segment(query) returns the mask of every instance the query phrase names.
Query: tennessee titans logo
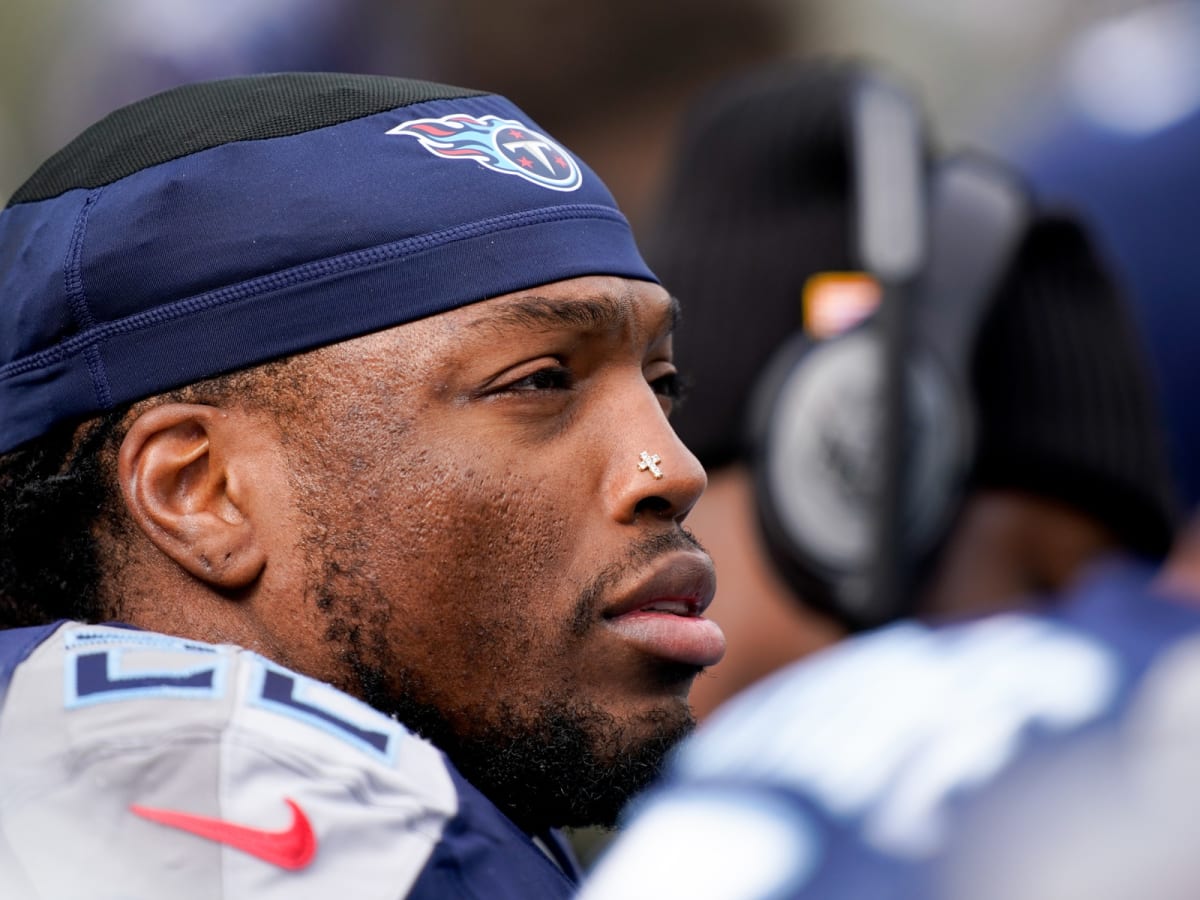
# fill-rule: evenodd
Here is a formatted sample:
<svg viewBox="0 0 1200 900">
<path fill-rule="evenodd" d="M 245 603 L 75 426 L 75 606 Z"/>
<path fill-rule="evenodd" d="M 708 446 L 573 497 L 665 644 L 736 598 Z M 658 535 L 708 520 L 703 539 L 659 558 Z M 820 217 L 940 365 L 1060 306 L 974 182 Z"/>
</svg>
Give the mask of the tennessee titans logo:
<svg viewBox="0 0 1200 900">
<path fill-rule="evenodd" d="M 582 176 L 578 165 L 565 149 L 551 139 L 519 122 L 490 115 L 478 118 L 464 114 L 455 114 L 439 118 L 427 118 L 408 121 L 389 130 L 387 134 L 406 135 L 416 138 L 424 148 L 433 154 L 443 158 L 472 160 L 493 171 L 518 176 L 543 187 L 559 191 L 574 191 L 581 186 Z"/>
</svg>

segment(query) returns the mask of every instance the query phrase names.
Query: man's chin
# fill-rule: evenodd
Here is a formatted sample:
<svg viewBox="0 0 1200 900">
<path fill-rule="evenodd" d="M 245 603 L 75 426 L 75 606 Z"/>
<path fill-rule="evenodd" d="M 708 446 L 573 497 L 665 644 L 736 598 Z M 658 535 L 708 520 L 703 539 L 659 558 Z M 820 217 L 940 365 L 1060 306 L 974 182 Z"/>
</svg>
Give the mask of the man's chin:
<svg viewBox="0 0 1200 900">
<path fill-rule="evenodd" d="M 695 725 L 686 703 L 674 703 L 623 720 L 597 707 L 547 702 L 535 715 L 500 708 L 459 720 L 474 722 L 468 734 L 451 727 L 434 709 L 397 709 L 399 721 L 426 737 L 446 753 L 460 772 L 522 828 L 531 833 L 554 827 L 613 826 L 626 803 L 658 777 L 667 754 Z"/>
</svg>

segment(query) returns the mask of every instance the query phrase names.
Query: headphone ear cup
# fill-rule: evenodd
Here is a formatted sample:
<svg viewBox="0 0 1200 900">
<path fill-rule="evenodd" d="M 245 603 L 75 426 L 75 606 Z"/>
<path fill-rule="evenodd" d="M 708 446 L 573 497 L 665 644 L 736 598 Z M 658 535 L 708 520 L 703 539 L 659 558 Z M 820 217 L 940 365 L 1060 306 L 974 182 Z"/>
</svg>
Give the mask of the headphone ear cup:
<svg viewBox="0 0 1200 900">
<path fill-rule="evenodd" d="M 880 609 L 872 602 L 871 577 L 876 558 L 879 500 L 885 461 L 883 418 L 880 411 L 881 333 L 874 319 L 843 335 L 818 343 L 799 336 L 783 345 L 767 366 L 754 391 L 750 414 L 751 455 L 759 522 L 770 557 L 803 603 L 825 610 L 853 630 L 877 626 L 902 614 L 908 609 Z M 969 407 L 945 367 L 921 347 L 914 347 L 907 370 L 906 392 L 910 423 L 905 450 L 905 557 L 917 566 L 932 557 L 957 507 L 971 443 Z M 898 593 L 911 603 L 910 589 Z"/>
<path fill-rule="evenodd" d="M 752 463 L 760 528 L 771 559 L 804 604 L 824 610 L 854 629 L 862 627 L 855 617 L 846 617 L 844 592 L 854 591 L 856 578 L 862 577 L 861 589 L 866 591 L 872 544 L 870 499 L 863 468 L 876 440 L 866 432 L 879 427 L 871 399 L 858 394 L 873 388 L 853 371 L 853 362 L 861 360 L 865 342 L 861 327 L 838 337 L 818 342 L 799 335 L 783 345 L 768 364 L 757 384 L 751 409 Z"/>
</svg>

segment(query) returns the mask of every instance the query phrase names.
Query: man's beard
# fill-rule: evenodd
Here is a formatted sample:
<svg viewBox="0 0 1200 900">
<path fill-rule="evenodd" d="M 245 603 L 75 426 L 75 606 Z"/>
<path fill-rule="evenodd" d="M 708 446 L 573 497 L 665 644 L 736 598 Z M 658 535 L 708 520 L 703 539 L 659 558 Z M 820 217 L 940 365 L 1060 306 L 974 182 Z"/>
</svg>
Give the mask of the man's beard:
<svg viewBox="0 0 1200 900">
<path fill-rule="evenodd" d="M 684 698 L 622 720 L 595 704 L 581 701 L 568 687 L 547 684 L 541 697 L 519 696 L 520 703 L 483 696 L 471 707 L 453 710 L 453 717 L 427 698 L 436 696 L 420 673 L 402 661 L 390 658 L 384 637 L 388 615 L 376 604 L 374 622 L 362 617 L 362 603 L 349 604 L 358 615 L 349 620 L 333 614 L 326 636 L 339 645 L 349 678 L 344 687 L 376 709 L 386 713 L 445 752 L 461 774 L 529 834 L 551 827 L 614 826 L 624 805 L 658 776 L 669 751 L 695 727 L 695 720 Z M 646 677 L 673 686 L 698 674 L 695 666 L 657 661 L 646 670 Z M 573 625 L 575 632 L 584 633 L 582 614 Z M 581 610 L 591 600 L 581 597 Z"/>
<path fill-rule="evenodd" d="M 438 709 L 413 699 L 420 691 L 408 690 L 392 701 L 390 714 L 444 751 L 462 775 L 527 832 L 534 833 L 550 827 L 613 826 L 626 802 L 656 778 L 669 751 L 694 728 L 695 721 L 684 702 L 676 708 L 655 710 L 624 724 L 602 709 L 565 698 L 548 699 L 534 712 L 524 710 L 519 716 L 507 705 L 489 708 L 487 718 L 476 717 L 469 734 L 451 724 Z"/>
<path fill-rule="evenodd" d="M 340 686 L 442 749 L 463 776 L 523 829 L 532 834 L 550 827 L 613 826 L 626 802 L 656 778 L 669 751 L 696 726 L 694 717 L 682 696 L 648 712 L 620 719 L 594 703 L 581 701 L 568 687 L 547 681 L 536 698 L 524 691 L 508 702 L 484 695 L 474 705 L 449 711 L 433 701 L 439 694 L 417 668 L 392 655 L 386 638 L 394 612 L 390 604 L 353 573 L 367 567 L 335 563 L 336 556 L 313 540 L 315 605 L 329 617 L 326 638 L 337 645 L 348 677 Z M 607 586 L 619 579 L 623 568 L 649 564 L 665 552 L 699 546 L 689 534 L 679 532 L 647 539 L 631 550 L 628 559 L 603 571 L 579 593 L 574 614 L 554 642 L 584 638 L 595 625 L 596 612 Z M 646 663 L 644 678 L 672 689 L 697 675 L 698 667 L 659 660 Z M 494 623 L 489 638 L 501 642 L 498 658 L 520 652 L 519 645 L 500 637 L 506 630 Z"/>
</svg>

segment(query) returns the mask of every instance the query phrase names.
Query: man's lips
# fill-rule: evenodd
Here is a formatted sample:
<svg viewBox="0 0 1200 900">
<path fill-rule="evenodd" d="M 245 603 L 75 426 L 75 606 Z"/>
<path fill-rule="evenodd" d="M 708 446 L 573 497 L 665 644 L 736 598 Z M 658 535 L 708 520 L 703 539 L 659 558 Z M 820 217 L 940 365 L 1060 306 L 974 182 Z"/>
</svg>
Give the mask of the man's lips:
<svg viewBox="0 0 1200 900">
<path fill-rule="evenodd" d="M 606 608 L 604 618 L 606 625 L 643 652 L 674 662 L 699 667 L 715 665 L 725 653 L 725 638 L 719 626 L 702 616 L 715 594 L 715 577 L 711 562 L 705 554 L 693 551 L 673 553 L 660 559 L 647 575 Z"/>
</svg>

